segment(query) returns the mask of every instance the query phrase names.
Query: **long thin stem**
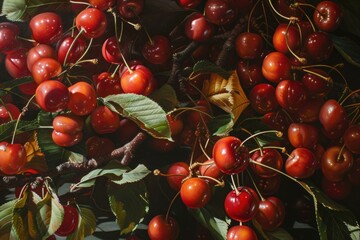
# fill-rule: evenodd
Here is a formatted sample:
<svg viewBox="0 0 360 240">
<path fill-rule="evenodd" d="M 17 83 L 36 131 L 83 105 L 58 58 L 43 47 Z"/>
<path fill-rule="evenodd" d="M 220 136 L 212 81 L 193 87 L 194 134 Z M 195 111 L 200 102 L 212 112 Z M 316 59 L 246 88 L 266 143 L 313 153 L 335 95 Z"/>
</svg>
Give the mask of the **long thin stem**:
<svg viewBox="0 0 360 240">
<path fill-rule="evenodd" d="M 250 158 L 250 163 L 251 163 L 261 166 L 265 168 L 267 168 L 276 172 L 286 177 L 287 177 L 292 180 L 296 182 L 297 182 L 299 181 L 295 178 L 277 169 L 261 163 L 253 160 L 251 159 Z"/>
<path fill-rule="evenodd" d="M 66 66 L 66 63 L 72 49 L 77 41 L 77 40 L 85 30 L 83 29 L 85 28 L 81 28 L 81 29 L 75 37 L 68 50 L 66 54 L 64 59 L 63 66 Z"/>
<path fill-rule="evenodd" d="M 254 187 L 260 197 L 263 202 L 264 198 L 261 193 L 256 184 L 249 170 L 247 168 L 246 171 L 247 172 Z"/>
<path fill-rule="evenodd" d="M 244 145 L 244 143 L 253 138 L 259 135 L 270 133 L 275 133 L 276 135 L 276 136 L 280 137 L 282 136 L 282 132 L 275 130 L 268 130 L 266 131 L 262 131 L 254 134 L 243 141 L 240 146 Z"/>
<path fill-rule="evenodd" d="M 180 192 L 178 192 L 171 201 L 166 213 L 165 220 L 168 224 L 168 220 L 171 208 L 174 203 L 176 198 L 179 196 Z"/>
</svg>

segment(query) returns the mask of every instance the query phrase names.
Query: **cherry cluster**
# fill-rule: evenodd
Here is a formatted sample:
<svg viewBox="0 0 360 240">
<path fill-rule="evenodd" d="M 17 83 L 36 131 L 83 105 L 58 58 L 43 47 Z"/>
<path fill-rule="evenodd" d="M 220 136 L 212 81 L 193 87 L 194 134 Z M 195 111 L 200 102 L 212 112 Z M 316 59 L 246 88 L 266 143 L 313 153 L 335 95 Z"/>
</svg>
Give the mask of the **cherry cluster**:
<svg viewBox="0 0 360 240">
<path fill-rule="evenodd" d="M 120 116 L 108 107 L 99 103 L 98 98 L 125 93 L 149 96 L 166 83 L 172 85 L 181 104 L 166 114 L 173 141 L 148 137 L 145 149 L 167 154 L 181 145 L 191 149 L 191 158 L 169 165 L 165 174 L 156 169 L 153 174 L 165 176 L 170 188 L 179 193 L 182 204 L 191 209 L 203 208 L 212 200 L 215 188 L 225 186 L 225 180 L 231 181 L 231 188 L 223 202 L 225 213 L 233 221 L 227 233 L 227 239 L 258 239 L 252 223 L 256 221 L 263 231 L 274 231 L 282 225 L 285 217 L 285 204 L 274 194 L 279 190 L 281 174 L 293 180 L 310 178 L 320 173 L 322 190 L 330 197 L 340 201 L 348 197 L 352 186 L 359 186 L 360 152 L 359 104 L 356 100 L 358 91 L 351 91 L 340 69 L 342 65 L 331 65 L 334 48 L 330 33 L 336 32 L 342 22 L 343 12 L 340 5 L 332 1 L 322 1 L 315 7 L 303 0 L 292 1 L 280 0 L 176 0 L 177 4 L 188 14 L 170 33 L 149 33 L 141 17 L 147 6 L 144 0 L 81 0 L 68 2 L 72 7 L 62 12 L 40 12 L 28 20 L 29 33 L 21 37 L 20 25 L 12 22 L 0 22 L 0 53 L 5 55 L 4 64 L 10 77 L 22 80 L 13 92 L 0 96 L 0 125 L 16 120 L 16 126 L 29 110 L 53 113 L 52 126 L 39 126 L 53 129 L 51 137 L 55 145 L 68 148 L 85 141 L 87 158 L 99 158 L 128 143 L 142 130 L 134 121 Z M 242 128 L 250 136 L 244 140 L 234 131 L 230 136 L 212 137 L 208 126 L 212 119 L 223 112 L 202 94 L 203 82 L 209 78 L 209 73 L 194 74 L 188 72 L 199 59 L 214 62 L 220 67 L 235 71 L 249 100 L 251 120 L 255 117 L 274 130 L 252 133 Z M 36 170 L 26 168 L 27 156 L 24 144 L 28 139 L 21 141 L 15 129 L 13 139 L 0 143 L 0 171 L 1 175 L 38 174 Z M 176 217 L 170 216 L 170 205 L 167 214 L 157 215 L 150 220 L 147 233 L 150 239 L 177 239 L 180 229 Z M 57 236 L 68 236 L 76 230 L 79 216 L 77 209 L 71 205 L 64 205 L 64 222 L 56 232 Z M 283 136 L 283 141 L 261 145 L 257 139 L 261 134 L 274 134 Z M 31 190 L 44 197 L 44 186 L 41 182 Z M 27 99 L 22 111 L 13 98 Z M 238 179 L 247 173 L 253 186 Z M 257 147 L 251 148 L 244 144 L 253 139 Z M 74 17 L 67 21 L 65 12 L 70 10 Z M 22 186 L 16 189 L 18 198 L 24 190 Z"/>
</svg>

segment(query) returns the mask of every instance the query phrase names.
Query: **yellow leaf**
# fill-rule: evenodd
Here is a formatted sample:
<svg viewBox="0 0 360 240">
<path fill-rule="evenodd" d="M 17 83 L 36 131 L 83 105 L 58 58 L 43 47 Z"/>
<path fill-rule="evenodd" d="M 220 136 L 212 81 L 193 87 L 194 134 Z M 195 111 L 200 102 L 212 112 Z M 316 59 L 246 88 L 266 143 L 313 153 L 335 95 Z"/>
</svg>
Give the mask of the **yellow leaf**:
<svg viewBox="0 0 360 240">
<path fill-rule="evenodd" d="M 245 108 L 249 105 L 249 101 L 246 96 L 242 88 L 236 71 L 233 71 L 230 77 L 226 79 L 216 74 L 211 74 L 210 79 L 205 81 L 202 91 L 209 101 L 222 109 L 228 113 L 232 113 L 233 117 L 234 117 L 233 122 L 235 123 Z"/>
<path fill-rule="evenodd" d="M 44 154 L 41 152 L 37 142 L 35 139 L 35 131 L 34 133 L 24 145 L 27 155 L 27 162 L 25 166 L 25 172 L 28 170 L 33 169 L 31 170 L 36 170 L 39 172 L 45 172 L 48 170 Z"/>
</svg>

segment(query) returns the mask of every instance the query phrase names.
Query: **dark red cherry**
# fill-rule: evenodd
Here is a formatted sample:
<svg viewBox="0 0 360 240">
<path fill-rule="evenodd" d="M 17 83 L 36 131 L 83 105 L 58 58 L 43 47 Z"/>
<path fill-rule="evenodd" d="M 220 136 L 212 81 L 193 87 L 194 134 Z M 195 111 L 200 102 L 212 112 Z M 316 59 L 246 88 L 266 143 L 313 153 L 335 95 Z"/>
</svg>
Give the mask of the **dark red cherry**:
<svg viewBox="0 0 360 240">
<path fill-rule="evenodd" d="M 260 192 L 262 194 L 265 196 L 268 196 L 276 194 L 279 191 L 281 183 L 281 176 L 282 175 L 278 174 L 273 177 L 269 178 L 262 178 L 258 176 L 255 174 L 253 177 L 254 181 Z"/>
<path fill-rule="evenodd" d="M 88 1 L 94 8 L 98 8 L 99 10 L 103 11 L 107 10 L 115 4 L 115 0 L 88 0 Z"/>
<path fill-rule="evenodd" d="M 166 63 L 169 59 L 171 55 L 171 46 L 170 42 L 168 38 L 162 35 L 156 35 L 151 37 L 151 40 L 148 41 L 143 45 L 142 50 L 142 54 L 147 61 L 154 64 L 162 64 Z"/>
<path fill-rule="evenodd" d="M 322 189 L 326 195 L 335 200 L 343 200 L 347 198 L 350 194 L 352 187 L 349 181 L 349 180 L 346 179 L 334 182 L 330 181 L 325 178 L 323 178 L 321 184 Z"/>
<path fill-rule="evenodd" d="M 344 143 L 347 149 L 349 149 L 352 153 L 356 154 L 360 154 L 360 124 L 356 124 L 349 127 L 345 132 L 343 136 Z"/>
<path fill-rule="evenodd" d="M 259 203 L 259 198 L 256 192 L 252 189 L 248 187 L 238 187 L 237 190 L 233 190 L 227 194 L 224 202 L 224 206 L 226 214 L 232 219 L 237 221 L 246 222 L 254 218 L 254 217 L 258 211 Z"/>
<path fill-rule="evenodd" d="M 9 22 L 1 22 L 0 25 L 0 52 L 7 54 L 19 47 L 20 45 L 19 41 L 17 39 L 18 33 L 19 35 L 19 29 L 17 25 L 13 23 Z"/>
<path fill-rule="evenodd" d="M 213 26 L 202 14 L 198 13 L 194 13 L 187 18 L 185 22 L 184 29 L 186 36 L 190 39 L 194 41 L 200 42 L 205 41 L 210 38 L 213 34 Z"/>
<path fill-rule="evenodd" d="M 264 83 L 261 83 L 252 88 L 249 95 L 250 104 L 255 111 L 261 114 L 265 114 L 277 110 L 279 107 L 275 94 L 275 89 L 272 85 Z"/>
<path fill-rule="evenodd" d="M 118 75 L 116 75 L 112 76 L 111 73 L 107 72 L 103 72 L 96 77 L 96 83 L 97 81 L 96 88 L 97 96 L 100 97 L 105 97 L 111 95 L 123 93 L 120 85 L 120 81 Z"/>
<path fill-rule="evenodd" d="M 117 8 L 121 16 L 126 19 L 135 18 L 133 17 L 139 16 L 139 14 L 143 11 L 144 5 L 144 0 L 117 0 Z"/>
<path fill-rule="evenodd" d="M 297 148 L 299 147 L 303 147 L 311 149 L 316 145 L 319 139 L 319 132 L 318 128 L 313 125 L 302 123 L 291 123 L 288 129 L 288 137 L 289 141 L 293 147 Z"/>
<path fill-rule="evenodd" d="M 62 83 L 60 81 L 54 80 L 49 80 L 43 82 L 39 84 L 36 90 L 35 96 L 36 100 L 39 105 L 44 111 L 51 112 L 58 112 L 66 109 L 69 101 L 69 91 L 67 87 Z"/>
<path fill-rule="evenodd" d="M 297 110 L 305 104 L 308 98 L 307 93 L 302 83 L 297 81 L 291 80 L 281 80 L 283 81 L 279 82 L 276 88 L 276 99 L 280 106 L 287 110 L 291 111 L 295 111 Z"/>
<path fill-rule="evenodd" d="M 348 178 L 351 184 L 358 186 L 360 186 L 360 159 L 359 157 L 355 159 L 354 158 L 353 165 L 347 175 Z"/>
<path fill-rule="evenodd" d="M 302 123 L 311 123 L 315 122 L 319 120 L 319 113 L 322 106 L 324 102 L 324 98 L 317 98 L 315 99 L 310 99 L 301 107 L 296 111 L 291 113 L 291 114 L 295 121 Z"/>
<path fill-rule="evenodd" d="M 345 110 L 339 103 L 339 102 L 333 99 L 328 99 L 322 106 L 319 113 L 319 120 L 322 125 L 323 126 L 325 131 L 331 131 L 339 129 L 340 130 L 345 131 L 348 125 L 348 123 L 347 114 Z"/>
<path fill-rule="evenodd" d="M 268 113 L 263 116 L 262 121 L 262 122 L 266 124 L 272 128 L 285 133 L 291 123 L 291 120 L 288 114 L 283 111 L 285 110 L 279 110 L 277 111 Z"/>
<path fill-rule="evenodd" d="M 257 214 L 255 216 L 255 220 L 259 223 L 263 230 L 268 231 L 272 231 L 276 229 L 283 223 L 285 216 L 285 209 L 284 205 L 280 199 L 272 196 L 259 202 L 259 210 Z"/>
<path fill-rule="evenodd" d="M 302 79 L 303 84 L 310 96 L 317 97 L 323 97 L 327 95 L 331 90 L 333 85 L 333 81 L 329 74 L 324 71 L 320 69 L 307 69 L 315 74 L 309 72 L 305 73 Z"/>
<path fill-rule="evenodd" d="M 208 20 L 213 23 L 217 25 L 222 25 L 227 24 L 232 22 L 236 19 L 237 15 L 237 9 L 232 0 L 207 0 L 205 7 L 205 15 Z"/>
<path fill-rule="evenodd" d="M 304 46 L 306 54 L 312 59 L 318 62 L 321 62 L 328 59 L 331 55 L 333 50 L 333 43 L 330 37 L 327 33 L 323 32 L 316 32 L 309 34 L 307 38 L 305 41 Z"/>
<path fill-rule="evenodd" d="M 79 31 L 81 31 L 82 30 L 84 35 L 89 38 L 97 38 L 103 35 L 106 30 L 107 26 L 107 20 L 105 15 L 103 12 L 96 8 L 87 8 L 79 13 L 76 17 L 76 26 Z"/>
<path fill-rule="evenodd" d="M 239 57 L 243 59 L 254 59 L 259 58 L 262 52 L 263 52 L 264 42 L 262 38 L 259 34 L 248 32 L 244 32 L 239 35 L 235 40 L 235 46 L 236 52 Z"/>
<path fill-rule="evenodd" d="M 76 42 L 73 44 L 73 43 L 75 39 L 75 37 L 68 36 L 61 40 L 57 48 L 57 57 L 58 61 L 62 64 L 64 64 L 65 58 L 69 50 L 69 53 L 66 60 L 66 63 L 74 63 L 82 56 L 86 49 L 87 44 L 86 43 L 81 37 L 77 38 Z M 70 51 L 70 46 L 73 45 Z"/>
<path fill-rule="evenodd" d="M 240 81 L 243 88 L 250 88 L 264 81 L 264 79 L 262 75 L 261 65 L 256 63 L 251 63 L 247 61 L 240 60 L 237 64 L 236 70 Z"/>
<path fill-rule="evenodd" d="M 10 121 L 17 120 L 20 114 L 20 112 L 19 108 L 15 105 L 11 103 L 7 103 L 5 104 L 0 106 L 0 124 L 2 124 L 6 123 Z"/>
<path fill-rule="evenodd" d="M 350 170 L 353 164 L 353 156 L 351 152 L 345 147 L 343 147 L 336 145 L 337 146 L 332 146 L 325 150 L 325 151 L 322 156 L 321 162 L 321 166 L 322 172 L 324 176 L 327 180 L 332 181 L 334 182 L 343 180 L 346 175 Z"/>
<path fill-rule="evenodd" d="M 285 16 L 290 17 L 296 17 L 301 18 L 303 14 L 303 11 L 300 10 L 299 7 L 294 6 L 292 0 L 278 0 L 274 1 L 274 6 L 278 12 Z M 307 2 L 303 0 L 298 0 L 296 1 L 302 3 Z"/>
<path fill-rule="evenodd" d="M 322 1 L 317 5 L 313 15 L 313 19 L 315 24 L 319 29 L 323 31 L 330 32 L 335 31 L 340 25 L 343 18 L 343 11 L 340 5 L 333 1 Z"/>
<path fill-rule="evenodd" d="M 283 164 L 283 159 L 280 153 L 275 149 L 274 149 L 267 148 L 262 150 L 261 149 L 262 153 L 259 151 L 254 152 L 251 157 L 253 161 L 266 165 L 273 168 L 281 171 Z M 276 176 L 278 173 L 268 168 L 255 164 L 250 164 L 250 165 L 252 169 L 259 177 L 266 178 L 270 178 Z"/>
</svg>

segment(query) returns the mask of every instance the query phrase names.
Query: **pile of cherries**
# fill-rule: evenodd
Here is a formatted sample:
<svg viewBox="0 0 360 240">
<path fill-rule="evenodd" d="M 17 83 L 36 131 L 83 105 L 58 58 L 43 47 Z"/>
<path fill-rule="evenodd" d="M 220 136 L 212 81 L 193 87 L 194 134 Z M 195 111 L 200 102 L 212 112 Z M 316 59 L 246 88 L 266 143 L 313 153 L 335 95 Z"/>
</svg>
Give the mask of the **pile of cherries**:
<svg viewBox="0 0 360 240">
<path fill-rule="evenodd" d="M 197 43 L 198 47 L 182 65 L 180 71 L 192 66 L 198 60 L 216 61 L 220 51 L 216 36 L 223 34 L 236 26 L 240 19 L 247 19 L 248 26 L 234 38 L 233 51 L 230 55 L 227 67 L 236 71 L 242 87 L 248 96 L 253 116 L 258 117 L 284 139 L 280 146 L 276 143 L 250 149 L 244 144 L 263 133 L 253 134 L 244 141 L 235 136 L 210 137 L 207 125 L 218 110 L 201 95 L 202 84 L 209 74 L 190 75 L 184 89 L 176 89 L 179 99 L 185 99 L 184 108 L 174 109 L 167 116 L 174 142 L 149 137 L 146 148 L 157 152 L 170 152 L 179 146 L 186 146 L 192 149 L 191 159 L 170 164 L 165 174 L 156 169 L 156 175 L 164 175 L 170 187 L 177 192 L 187 208 L 203 208 L 212 198 L 214 187 L 224 186 L 224 179 L 232 179 L 231 190 L 224 199 L 224 210 L 233 223 L 227 232 L 227 239 L 258 239 L 249 221 L 255 220 L 264 231 L 273 231 L 283 224 L 286 210 L 281 199 L 274 196 L 279 187 L 281 174 L 294 179 L 308 179 L 319 171 L 322 178 L 321 187 L 328 196 L 336 200 L 342 200 L 348 198 L 352 187 L 360 186 L 360 139 L 359 104 L 356 100 L 357 91 L 351 92 L 338 66 L 322 64 L 333 57 L 334 46 L 329 33 L 336 31 L 341 23 L 343 12 L 340 6 L 332 1 L 323 1 L 314 7 L 304 1 L 266 0 L 256 2 L 252 0 L 177 0 L 177 5 L 191 12 L 171 34 L 150 34 L 143 25 L 141 18 L 146 6 L 144 0 L 81 0 L 70 1 L 71 9 L 63 9 L 65 14 L 52 12 L 41 12 L 29 19 L 29 35 L 20 36 L 19 24 L 11 22 L 0 22 L 0 50 L 8 75 L 13 79 L 31 77 L 31 81 L 19 84 L 12 92 L 1 96 L 0 111 L 0 125 L 24 118 L 27 110 L 55 113 L 51 128 L 53 142 L 62 147 L 72 147 L 82 141 L 86 142 L 87 158 L 97 158 L 128 142 L 142 130 L 131 120 L 120 116 L 98 102 L 97 98 L 115 94 L 130 93 L 148 96 L 165 83 L 159 72 L 172 71 L 172 55 L 181 51 L 191 42 Z M 15 135 L 11 140 L 0 143 L 0 173 L 5 176 L 26 173 L 27 154 L 24 145 L 27 139 L 23 140 Z M 167 215 L 155 215 L 148 224 L 148 236 L 152 239 L 177 239 L 180 229 L 176 219 Z M 64 223 L 55 234 L 66 237 L 75 231 L 79 218 L 77 209 L 70 205 L 64 205 L 65 214 Z M 254 188 L 234 181 L 243 173 L 250 173 Z M 265 15 L 276 25 L 263 26 L 257 22 L 257 18 L 263 19 Z M 345 87 L 339 90 L 333 87 L 340 79 Z M 65 18 L 69 10 L 75 17 L 69 23 Z"/>
</svg>

